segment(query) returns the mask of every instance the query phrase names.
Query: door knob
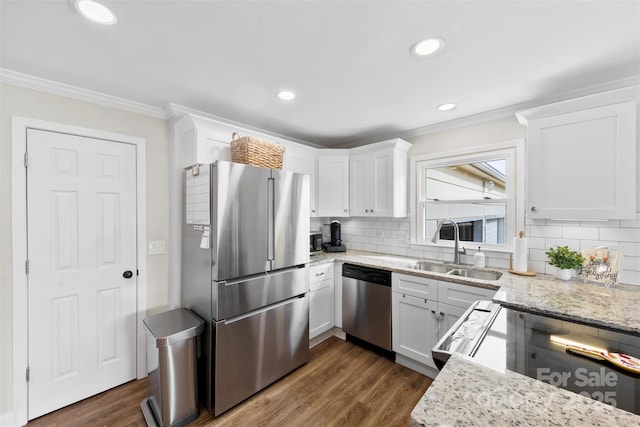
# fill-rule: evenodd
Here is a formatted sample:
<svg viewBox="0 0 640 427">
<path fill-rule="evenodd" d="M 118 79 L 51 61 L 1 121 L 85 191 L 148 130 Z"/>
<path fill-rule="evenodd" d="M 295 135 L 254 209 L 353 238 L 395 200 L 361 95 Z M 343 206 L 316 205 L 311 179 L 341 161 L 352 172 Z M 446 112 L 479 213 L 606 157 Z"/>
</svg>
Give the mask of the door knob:
<svg viewBox="0 0 640 427">
<path fill-rule="evenodd" d="M 128 270 L 124 272 L 123 275 L 124 278 L 127 279 L 131 278 L 133 275 L 132 271 Z"/>
</svg>

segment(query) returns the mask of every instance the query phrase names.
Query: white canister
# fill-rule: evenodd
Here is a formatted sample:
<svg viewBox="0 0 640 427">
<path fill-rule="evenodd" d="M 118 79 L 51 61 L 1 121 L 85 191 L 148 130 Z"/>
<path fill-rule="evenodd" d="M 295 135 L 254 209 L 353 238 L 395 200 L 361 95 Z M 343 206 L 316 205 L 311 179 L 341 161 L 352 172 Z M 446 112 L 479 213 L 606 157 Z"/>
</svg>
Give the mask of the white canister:
<svg viewBox="0 0 640 427">
<path fill-rule="evenodd" d="M 478 246 L 478 250 L 474 255 L 474 267 L 480 268 L 484 268 L 486 265 L 486 259 L 484 253 L 481 252 L 481 248 L 479 247 Z"/>
</svg>

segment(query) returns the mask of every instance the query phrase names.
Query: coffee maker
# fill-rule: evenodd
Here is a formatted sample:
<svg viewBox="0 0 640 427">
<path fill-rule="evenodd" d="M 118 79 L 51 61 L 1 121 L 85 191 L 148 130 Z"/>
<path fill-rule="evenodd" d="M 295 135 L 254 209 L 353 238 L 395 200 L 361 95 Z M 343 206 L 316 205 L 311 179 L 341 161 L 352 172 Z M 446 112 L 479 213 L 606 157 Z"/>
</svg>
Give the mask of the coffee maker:
<svg viewBox="0 0 640 427">
<path fill-rule="evenodd" d="M 335 220 L 330 223 L 330 239 L 328 243 L 323 243 L 325 251 L 330 252 L 346 252 L 346 246 L 342 244 L 341 235 L 341 226 L 339 221 Z"/>
</svg>

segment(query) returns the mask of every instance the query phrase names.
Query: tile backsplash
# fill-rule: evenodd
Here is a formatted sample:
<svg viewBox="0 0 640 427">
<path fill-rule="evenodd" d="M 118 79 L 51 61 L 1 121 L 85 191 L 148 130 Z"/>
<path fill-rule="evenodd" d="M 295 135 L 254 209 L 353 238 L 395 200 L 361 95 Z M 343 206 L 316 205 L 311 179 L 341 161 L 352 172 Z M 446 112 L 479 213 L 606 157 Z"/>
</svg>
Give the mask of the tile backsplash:
<svg viewBox="0 0 640 427">
<path fill-rule="evenodd" d="M 525 233 L 528 239 L 529 254 L 528 261 L 529 270 L 541 273 L 553 274 L 555 267 L 548 265 L 545 253 L 549 247 L 566 245 L 575 250 L 584 250 L 596 246 L 617 246 L 623 254 L 623 269 L 620 279 L 621 283 L 640 285 L 640 215 L 634 220 L 586 221 L 571 220 L 563 221 L 526 219 Z M 441 260 L 450 262 L 454 259 L 452 249 L 426 245 L 418 245 L 410 243 L 410 220 L 406 218 L 387 218 L 351 217 L 349 218 L 335 218 L 341 222 L 342 240 L 349 249 L 362 250 L 385 254 Z M 510 268 L 510 253 L 488 251 L 484 251 L 488 267 Z M 467 255 L 461 256 L 461 262 L 472 265 L 476 245 L 466 242 L 461 245 L 467 247 Z M 330 218 L 311 218 L 311 230 L 322 230 L 322 226 L 330 222 Z"/>
</svg>

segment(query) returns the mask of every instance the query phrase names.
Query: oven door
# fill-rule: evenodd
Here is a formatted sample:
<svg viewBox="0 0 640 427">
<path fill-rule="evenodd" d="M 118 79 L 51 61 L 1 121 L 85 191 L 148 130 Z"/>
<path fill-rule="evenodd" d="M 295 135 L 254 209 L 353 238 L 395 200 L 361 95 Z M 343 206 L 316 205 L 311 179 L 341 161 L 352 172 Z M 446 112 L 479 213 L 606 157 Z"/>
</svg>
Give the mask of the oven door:
<svg viewBox="0 0 640 427">
<path fill-rule="evenodd" d="M 568 346 L 576 346 L 629 355 L 640 359 L 640 337 L 548 317 L 518 311 L 502 307 L 479 306 L 477 301 L 461 318 L 432 350 L 437 366 L 442 367 L 452 352 L 459 352 L 471 357 L 480 364 L 503 372 L 507 369 L 636 414 L 640 414 L 640 375 L 614 366 L 603 360 L 596 360 L 567 351 Z M 482 313 L 483 308 L 489 310 Z"/>
</svg>

